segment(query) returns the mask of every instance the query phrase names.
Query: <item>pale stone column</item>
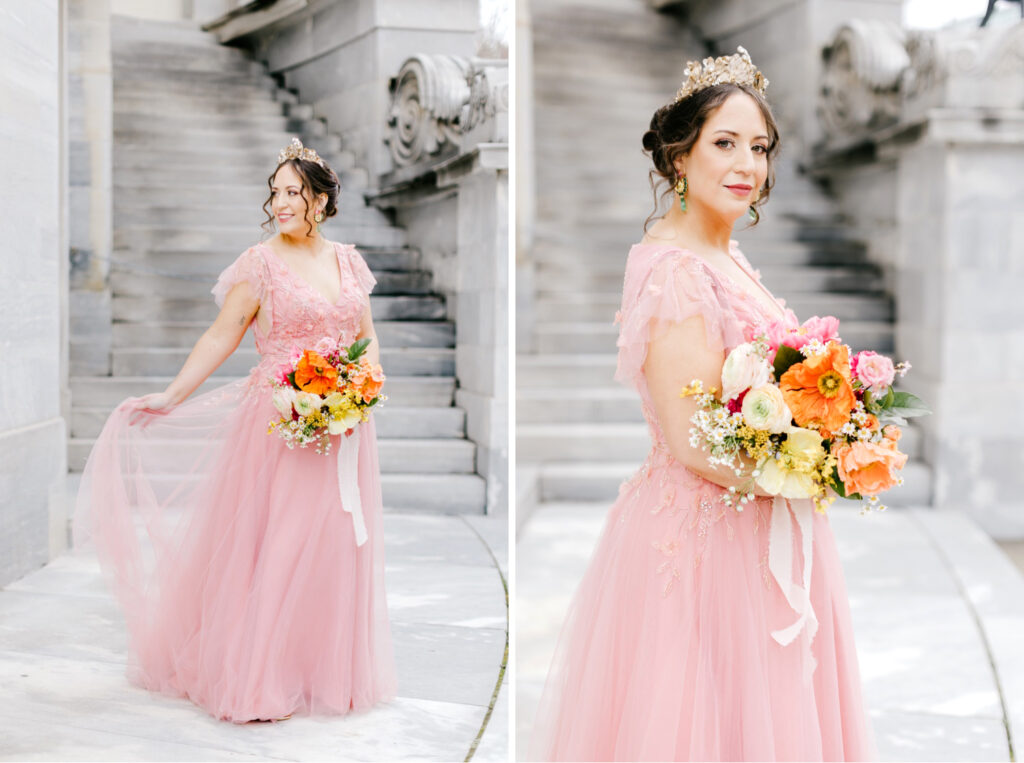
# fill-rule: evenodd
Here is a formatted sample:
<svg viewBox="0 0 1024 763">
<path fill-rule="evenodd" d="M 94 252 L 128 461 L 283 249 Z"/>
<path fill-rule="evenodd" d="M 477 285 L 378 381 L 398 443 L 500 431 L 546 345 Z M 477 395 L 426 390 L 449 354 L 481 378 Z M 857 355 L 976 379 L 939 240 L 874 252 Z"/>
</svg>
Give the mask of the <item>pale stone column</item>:
<svg viewBox="0 0 1024 763">
<path fill-rule="evenodd" d="M 515 297 L 516 319 L 515 340 L 517 352 L 529 352 L 533 351 L 534 325 L 535 266 L 531 258 L 536 214 L 536 178 L 534 144 L 535 139 L 533 89 L 534 84 L 532 25 L 529 0 L 516 0 L 515 18 L 516 34 L 516 54 L 515 83 L 516 115 L 514 140 L 516 147 L 516 192 L 515 207 L 516 245 Z"/>
<path fill-rule="evenodd" d="M 458 185 L 457 238 L 458 289 L 456 311 L 456 374 L 459 383 L 454 402 L 466 411 L 467 435 L 477 446 L 477 472 L 487 480 L 487 513 L 507 512 L 508 503 L 508 330 L 508 233 L 508 144 L 481 144 L 472 156 L 438 172 L 438 186 L 444 187 L 454 183 Z"/>
<path fill-rule="evenodd" d="M 112 71 L 110 29 L 111 0 L 68 0 L 68 55 L 69 158 L 68 175 L 70 283 L 70 374 L 107 375 L 110 371 L 111 333 L 111 295 L 107 281 L 112 250 L 112 152 L 113 148 Z"/>
<path fill-rule="evenodd" d="M 4 213 L 0 220 L 0 239 L 5 243 L 0 255 L 0 312 L 4 317 L 0 371 L 0 518 L 0 587 L 43 564 L 51 557 L 51 512 L 58 509 L 66 465 L 65 450 L 65 422 L 61 415 L 62 365 L 62 271 L 67 265 L 61 242 L 64 208 L 61 183 L 62 8 L 58 0 L 19 4 L 17 13 L 0 13 L 0 46 L 5 52 L 5 63 L 0 72 L 0 132 L 4 137 L 0 174 L 4 177 L 0 198 Z"/>
</svg>

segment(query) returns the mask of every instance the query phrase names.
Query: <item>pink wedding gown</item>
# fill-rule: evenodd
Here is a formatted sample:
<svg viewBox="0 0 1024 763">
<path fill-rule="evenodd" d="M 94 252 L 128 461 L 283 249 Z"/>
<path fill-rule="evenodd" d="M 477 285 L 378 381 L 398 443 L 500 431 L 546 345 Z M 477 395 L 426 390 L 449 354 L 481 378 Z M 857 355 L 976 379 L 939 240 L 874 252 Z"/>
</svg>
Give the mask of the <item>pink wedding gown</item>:
<svg viewBox="0 0 1024 763">
<path fill-rule="evenodd" d="M 687 469 L 670 455 L 647 389 L 643 366 L 655 327 L 703 315 L 709 346 L 729 349 L 751 337 L 757 328 L 776 317 L 732 279 L 691 253 L 662 244 L 634 245 L 628 257 L 621 310 L 617 379 L 637 388 L 653 444 L 645 464 L 620 489 L 591 562 L 569 609 L 537 714 L 529 755 L 534 760 L 797 760 L 858 760 L 875 758 L 873 738 L 863 705 L 850 613 L 840 561 L 827 515 L 815 514 L 808 501 L 779 502 L 786 521 L 781 525 L 792 546 L 790 580 L 797 594 L 803 580 L 802 532 L 791 518 L 802 517 L 813 526 L 809 597 L 814 612 L 804 619 L 790 603 L 769 567 L 769 539 L 774 500 L 763 498 L 737 512 L 719 502 L 724 489 Z M 733 241 L 732 256 L 749 277 L 761 282 Z M 788 628 L 797 632 L 785 646 L 772 635 Z M 798 326 L 796 316 L 787 309 L 786 322 Z"/>
<path fill-rule="evenodd" d="M 265 243 L 250 247 L 220 275 L 213 292 L 218 305 L 237 282 L 248 281 L 271 325 L 266 334 L 253 322 L 259 363 L 246 378 L 189 399 L 164 415 L 148 415 L 145 425 L 129 425 L 129 399 L 112 412 L 88 460 L 81 483 L 75 519 L 76 544 L 90 538 L 122 604 L 129 636 L 129 677 L 148 689 L 191 699 L 218 718 L 240 722 L 281 717 L 294 713 L 343 714 L 394 696 L 396 681 L 385 595 L 381 495 L 374 422 L 362 424 L 356 459 L 358 491 L 368 538 L 357 546 L 353 517 L 339 496 L 338 436 L 329 455 L 318 455 L 313 448 L 289 450 L 279 436 L 268 434 L 268 423 L 280 417 L 271 402 L 270 377 L 295 348 L 309 348 L 323 336 L 354 342 L 375 280 L 354 246 L 336 245 L 343 291 L 335 305 L 291 271 Z"/>
</svg>

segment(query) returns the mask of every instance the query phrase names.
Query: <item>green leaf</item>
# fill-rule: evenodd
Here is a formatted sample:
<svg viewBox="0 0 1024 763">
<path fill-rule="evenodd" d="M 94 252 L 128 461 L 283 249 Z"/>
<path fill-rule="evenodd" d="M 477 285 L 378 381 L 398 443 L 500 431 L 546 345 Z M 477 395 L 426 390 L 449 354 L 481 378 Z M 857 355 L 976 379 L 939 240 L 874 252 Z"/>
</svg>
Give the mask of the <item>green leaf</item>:
<svg viewBox="0 0 1024 763">
<path fill-rule="evenodd" d="M 803 361 L 804 357 L 802 353 L 795 349 L 786 345 L 781 345 L 777 350 L 773 366 L 776 380 L 780 380 L 783 374 L 792 366 Z"/>
<path fill-rule="evenodd" d="M 907 392 L 899 392 L 894 394 L 890 412 L 898 416 L 908 418 L 932 414 L 932 412 L 924 402 L 912 394 Z"/>
<path fill-rule="evenodd" d="M 295 372 L 293 371 L 287 374 L 287 378 L 294 389 L 299 389 L 299 388 L 295 381 Z"/>
<path fill-rule="evenodd" d="M 358 359 L 363 354 L 370 343 L 372 339 L 367 337 L 354 342 L 347 350 L 348 359 L 350 362 Z"/>
</svg>

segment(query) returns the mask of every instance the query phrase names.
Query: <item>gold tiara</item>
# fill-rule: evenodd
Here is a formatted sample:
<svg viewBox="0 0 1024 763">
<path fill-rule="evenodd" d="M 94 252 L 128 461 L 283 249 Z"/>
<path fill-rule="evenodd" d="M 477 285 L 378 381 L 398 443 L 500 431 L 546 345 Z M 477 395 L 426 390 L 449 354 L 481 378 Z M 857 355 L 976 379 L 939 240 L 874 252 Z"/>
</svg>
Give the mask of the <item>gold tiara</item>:
<svg viewBox="0 0 1024 763">
<path fill-rule="evenodd" d="M 289 159 L 298 159 L 315 162 L 322 167 L 324 167 L 323 161 L 314 149 L 304 147 L 298 138 L 293 137 L 289 146 L 281 150 L 278 156 L 278 163 L 280 164 Z"/>
<path fill-rule="evenodd" d="M 753 64 L 748 52 L 741 46 L 737 46 L 737 54 L 715 58 L 708 57 L 700 61 L 689 61 L 684 71 L 685 79 L 674 100 L 677 104 L 681 100 L 699 91 L 718 84 L 729 83 L 750 86 L 763 96 L 769 82 Z"/>
</svg>

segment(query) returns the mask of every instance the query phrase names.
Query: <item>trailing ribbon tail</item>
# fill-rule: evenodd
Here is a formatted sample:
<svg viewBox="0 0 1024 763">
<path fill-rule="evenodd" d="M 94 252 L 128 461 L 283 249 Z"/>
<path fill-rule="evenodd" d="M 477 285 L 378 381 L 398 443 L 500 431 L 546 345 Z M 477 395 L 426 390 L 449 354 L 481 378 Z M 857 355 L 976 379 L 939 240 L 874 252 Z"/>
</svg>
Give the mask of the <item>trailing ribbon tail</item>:
<svg viewBox="0 0 1024 763">
<path fill-rule="evenodd" d="M 775 496 L 773 504 L 769 543 L 769 568 L 789 604 L 799 617 L 791 626 L 771 632 L 774 639 L 783 646 L 789 645 L 805 626 L 807 630 L 807 649 L 804 678 L 806 684 L 817 666 L 810 646 L 818 627 L 818 622 L 811 603 L 810 589 L 813 554 L 813 506 L 808 502 L 801 502 L 794 506 L 780 496 Z M 793 565 L 793 553 L 791 511 L 801 532 L 803 561 L 803 587 L 791 580 Z"/>
<path fill-rule="evenodd" d="M 337 474 L 341 503 L 344 510 L 352 515 L 356 543 L 359 547 L 364 544 L 368 537 L 362 509 L 361 499 L 358 481 L 358 459 L 360 440 L 360 428 L 358 424 L 350 436 L 341 436 L 337 452 Z"/>
</svg>

